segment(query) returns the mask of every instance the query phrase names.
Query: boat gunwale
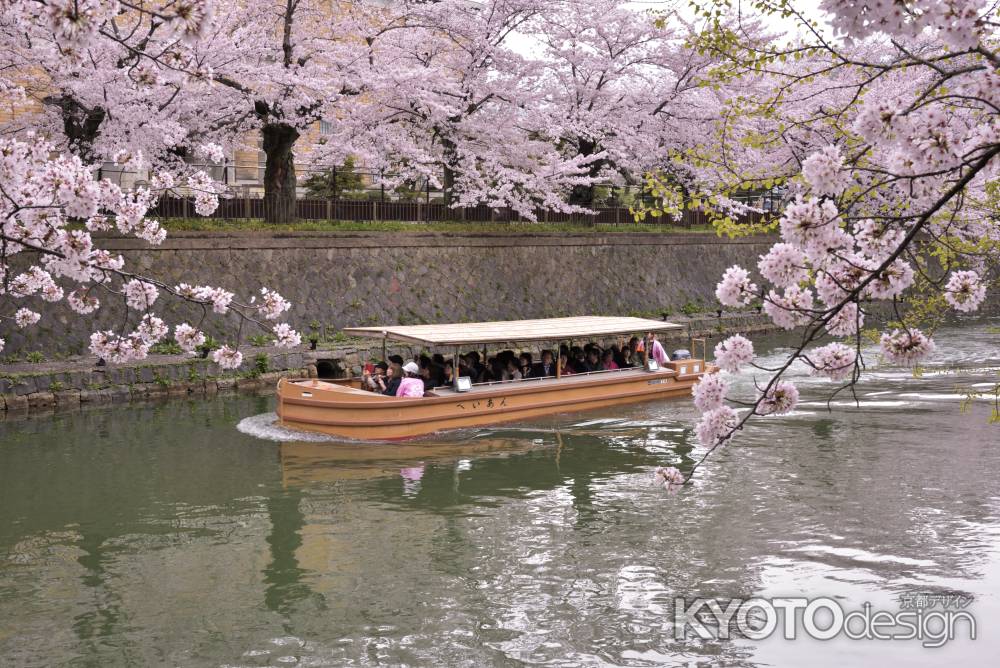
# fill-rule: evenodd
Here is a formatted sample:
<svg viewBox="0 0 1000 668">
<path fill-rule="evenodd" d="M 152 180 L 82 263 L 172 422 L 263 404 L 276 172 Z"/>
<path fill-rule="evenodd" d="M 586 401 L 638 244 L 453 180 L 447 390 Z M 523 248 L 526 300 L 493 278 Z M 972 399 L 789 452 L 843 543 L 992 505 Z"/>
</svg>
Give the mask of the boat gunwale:
<svg viewBox="0 0 1000 668">
<path fill-rule="evenodd" d="M 537 382 L 522 387 L 512 386 L 497 386 L 485 388 L 479 391 L 458 393 L 446 396 L 428 396 L 409 398 L 385 396 L 381 399 L 362 401 L 338 401 L 338 396 L 350 396 L 337 390 L 321 388 L 310 388 L 299 383 L 307 383 L 317 379 L 288 379 L 286 384 L 279 381 L 279 394 L 281 401 L 308 406 L 329 406 L 334 403 L 338 408 L 375 409 L 416 407 L 451 402 L 456 400 L 469 401 L 479 397 L 487 397 L 545 393 L 569 389 L 633 383 L 643 378 L 684 381 L 700 377 L 703 372 L 679 375 L 674 369 L 662 369 L 657 371 L 633 370 L 629 374 L 601 376 L 581 381 L 577 380 L 571 384 L 543 383 Z M 329 394 L 324 397 L 314 397 L 306 398 L 283 395 L 280 390 L 283 384 L 298 386 L 305 389 Z M 564 380 L 548 377 L 543 380 L 555 381 Z M 704 373 L 710 371 L 707 364 Z M 373 397 L 381 396 L 373 393 Z"/>
</svg>

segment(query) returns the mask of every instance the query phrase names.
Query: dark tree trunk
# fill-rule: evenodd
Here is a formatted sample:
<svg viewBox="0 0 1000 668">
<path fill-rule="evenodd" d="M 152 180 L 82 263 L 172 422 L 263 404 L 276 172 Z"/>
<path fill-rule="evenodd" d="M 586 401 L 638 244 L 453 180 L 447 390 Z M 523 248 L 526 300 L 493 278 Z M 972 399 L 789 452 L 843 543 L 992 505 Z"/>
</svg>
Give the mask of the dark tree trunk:
<svg viewBox="0 0 1000 668">
<path fill-rule="evenodd" d="M 276 224 L 286 224 L 295 220 L 296 190 L 297 182 L 294 161 L 293 147 L 300 135 L 297 129 L 284 123 L 269 123 L 262 126 L 262 148 L 266 156 L 264 179 L 264 213 L 266 222 Z"/>
<path fill-rule="evenodd" d="M 68 142 L 69 150 L 87 164 L 91 164 L 96 160 L 93 151 L 93 146 L 98 136 L 101 125 L 106 116 L 106 110 L 98 106 L 88 110 L 71 96 L 63 95 L 48 98 L 44 101 L 59 108 L 63 124 L 63 130 Z"/>
<path fill-rule="evenodd" d="M 446 206 L 450 206 L 452 202 L 453 198 L 455 179 L 455 171 L 453 167 L 455 156 L 456 145 L 449 139 L 445 137 L 442 138 L 443 156 L 444 161 L 443 168 L 443 201 Z"/>
<path fill-rule="evenodd" d="M 443 200 L 445 205 L 449 206 L 452 204 L 455 178 L 455 173 L 453 169 L 446 164 L 443 171 Z"/>
<path fill-rule="evenodd" d="M 573 187 L 570 194 L 569 203 L 581 206 L 592 206 L 594 200 L 595 190 L 593 185 L 578 185 Z M 597 152 L 597 147 L 595 142 L 581 138 L 578 141 L 578 154 L 584 156 L 590 156 Z M 596 160 L 590 164 L 588 172 L 589 176 L 594 177 L 598 176 L 603 166 L 604 160 Z"/>
</svg>

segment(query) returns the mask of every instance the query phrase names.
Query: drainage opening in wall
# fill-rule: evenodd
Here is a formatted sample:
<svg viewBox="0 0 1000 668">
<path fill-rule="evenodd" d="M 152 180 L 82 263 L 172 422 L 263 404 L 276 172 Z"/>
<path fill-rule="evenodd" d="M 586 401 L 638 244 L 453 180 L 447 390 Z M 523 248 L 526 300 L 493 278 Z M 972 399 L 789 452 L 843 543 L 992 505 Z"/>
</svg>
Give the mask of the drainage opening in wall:
<svg viewBox="0 0 1000 668">
<path fill-rule="evenodd" d="M 317 376 L 321 379 L 333 379 L 343 377 L 343 369 L 341 368 L 338 360 L 330 359 L 320 359 L 316 361 Z"/>
</svg>

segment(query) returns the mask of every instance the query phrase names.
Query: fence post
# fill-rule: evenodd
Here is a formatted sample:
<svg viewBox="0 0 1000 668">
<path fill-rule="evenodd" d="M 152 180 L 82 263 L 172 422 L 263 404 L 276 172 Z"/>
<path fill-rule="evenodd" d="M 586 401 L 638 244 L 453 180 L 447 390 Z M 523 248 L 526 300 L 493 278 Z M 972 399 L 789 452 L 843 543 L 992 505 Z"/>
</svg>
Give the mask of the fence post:
<svg viewBox="0 0 1000 668">
<path fill-rule="evenodd" d="M 615 209 L 615 225 L 618 226 L 620 225 L 620 217 L 621 207 L 616 206 Z"/>
<path fill-rule="evenodd" d="M 421 214 L 421 202 L 418 197 L 416 202 L 417 208 L 417 222 L 421 222 L 422 221 Z"/>
<path fill-rule="evenodd" d="M 184 196 L 182 199 L 183 203 L 182 213 L 182 217 L 186 219 L 189 217 L 188 212 L 188 197 Z"/>
<path fill-rule="evenodd" d="M 373 200 L 371 201 L 372 209 L 372 222 L 376 222 L 379 220 L 378 213 L 378 202 Z"/>
<path fill-rule="evenodd" d="M 244 208 L 245 218 L 249 220 L 251 216 L 251 209 L 249 188 L 248 187 L 244 189 Z"/>
<path fill-rule="evenodd" d="M 327 221 L 332 221 L 332 205 L 333 201 L 329 199 L 326 202 L 326 217 Z"/>
</svg>

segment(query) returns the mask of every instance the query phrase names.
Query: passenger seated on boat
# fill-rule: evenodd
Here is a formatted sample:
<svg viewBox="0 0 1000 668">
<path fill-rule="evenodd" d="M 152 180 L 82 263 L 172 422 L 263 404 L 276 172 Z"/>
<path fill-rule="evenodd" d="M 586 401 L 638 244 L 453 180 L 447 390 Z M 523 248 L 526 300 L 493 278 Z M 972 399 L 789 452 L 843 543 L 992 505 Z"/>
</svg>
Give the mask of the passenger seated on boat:
<svg viewBox="0 0 1000 668">
<path fill-rule="evenodd" d="M 505 364 L 497 357 L 492 357 L 488 359 L 487 368 L 487 372 L 490 376 L 490 380 L 495 382 L 504 380 Z"/>
<path fill-rule="evenodd" d="M 642 352 L 643 348 L 640 339 L 637 337 L 631 337 L 628 343 L 628 357 L 630 360 L 630 365 L 636 367 L 643 365 L 643 357 Z"/>
<path fill-rule="evenodd" d="M 519 366 L 522 379 L 533 377 L 532 370 L 533 362 L 533 358 L 530 352 L 522 352 L 519 357 Z"/>
<path fill-rule="evenodd" d="M 614 354 L 612 349 L 608 349 L 604 351 L 601 365 L 601 369 L 606 371 L 611 370 L 617 370 L 621 367 L 614 361 Z"/>
<path fill-rule="evenodd" d="M 420 377 L 420 369 L 417 363 L 413 362 L 408 362 L 402 369 L 404 376 L 399 382 L 396 396 L 415 398 L 424 396 L 424 385 L 423 381 Z"/>
<path fill-rule="evenodd" d="M 618 368 L 626 368 L 625 357 L 624 353 L 622 349 L 619 345 L 615 344 L 608 349 L 612 352 L 614 362 L 618 365 Z"/>
<path fill-rule="evenodd" d="M 381 389 L 378 387 L 377 378 L 384 377 L 389 365 L 383 361 L 376 363 L 373 373 L 364 372 L 362 379 L 362 384 L 363 388 L 372 391 L 377 391 L 381 392 Z"/>
<path fill-rule="evenodd" d="M 602 370 L 602 368 L 598 350 L 595 346 L 588 351 L 584 366 L 584 370 L 587 372 L 593 372 Z"/>
<path fill-rule="evenodd" d="M 490 362 L 490 360 L 488 360 L 486 365 L 483 365 L 482 371 L 478 374 L 477 382 L 482 383 L 486 383 L 491 382 L 495 380 Z"/>
<path fill-rule="evenodd" d="M 454 384 L 454 375 L 453 364 L 450 362 L 445 362 L 442 369 L 441 381 L 440 386 L 450 386 Z"/>
<path fill-rule="evenodd" d="M 375 376 L 375 391 L 381 392 L 381 394 L 389 396 L 395 396 L 402 377 L 402 370 L 401 366 L 393 362 L 388 367 L 384 376 Z"/>
<path fill-rule="evenodd" d="M 567 353 L 561 353 L 559 361 L 560 375 L 564 376 L 573 374 L 574 372 L 572 365 L 569 364 L 569 359 Z"/>
<path fill-rule="evenodd" d="M 471 351 L 466 354 L 466 363 L 470 371 L 470 376 L 472 376 L 472 382 L 485 382 L 480 379 L 485 370 L 485 366 L 482 364 L 479 353 L 475 351 Z"/>
<path fill-rule="evenodd" d="M 458 376 L 465 376 L 469 377 L 472 383 L 478 382 L 478 374 L 476 373 L 474 368 L 469 365 L 466 357 L 459 357 L 459 363 Z"/>
<path fill-rule="evenodd" d="M 506 366 L 503 376 L 503 380 L 509 381 L 514 380 L 522 380 L 522 374 L 518 365 L 518 361 L 516 357 L 511 357 L 507 359 Z"/>
<path fill-rule="evenodd" d="M 419 376 L 422 380 L 425 392 L 438 386 L 437 378 L 430 358 L 422 357 L 421 360 L 419 372 Z"/>
<path fill-rule="evenodd" d="M 531 373 L 531 377 L 554 377 L 556 374 L 556 370 L 552 351 L 546 349 L 541 352 L 541 361 L 532 366 Z"/>
<path fill-rule="evenodd" d="M 575 373 L 582 373 L 586 371 L 585 364 L 586 366 L 586 355 L 582 348 L 578 346 L 575 346 L 570 349 L 570 361 L 569 365 Z"/>
<path fill-rule="evenodd" d="M 404 360 L 401 355 L 393 354 L 388 357 L 388 362 L 391 364 L 398 364 L 401 368 L 404 363 Z"/>
</svg>

